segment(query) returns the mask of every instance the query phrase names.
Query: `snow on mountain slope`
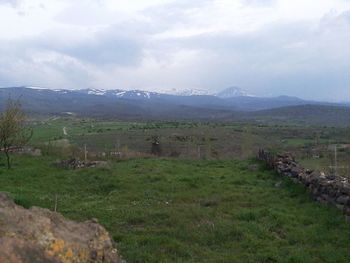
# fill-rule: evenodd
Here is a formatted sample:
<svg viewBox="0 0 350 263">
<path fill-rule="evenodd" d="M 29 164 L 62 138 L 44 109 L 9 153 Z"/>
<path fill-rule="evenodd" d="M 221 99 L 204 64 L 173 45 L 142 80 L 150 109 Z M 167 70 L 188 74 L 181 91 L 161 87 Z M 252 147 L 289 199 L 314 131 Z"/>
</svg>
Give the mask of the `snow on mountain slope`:
<svg viewBox="0 0 350 263">
<path fill-rule="evenodd" d="M 211 95 L 209 92 L 209 91 L 201 89 L 180 89 L 182 90 L 178 89 L 172 88 L 174 89 L 169 89 L 161 90 L 160 93 L 163 94 L 179 96 L 194 96 L 207 95 Z"/>
<path fill-rule="evenodd" d="M 76 90 L 76 92 L 78 92 L 91 95 L 103 96 L 114 97 L 130 99 L 150 99 L 155 97 L 159 97 L 160 93 L 152 92 L 137 90 L 131 90 L 127 91 L 127 90 L 116 89 L 112 90 L 96 89 L 84 89 L 80 90 Z"/>
<path fill-rule="evenodd" d="M 87 94 L 92 95 L 105 95 L 106 93 L 106 91 L 101 89 L 88 89 L 86 90 Z"/>
<path fill-rule="evenodd" d="M 86 111 L 92 107 L 103 108 L 103 113 L 108 114 L 116 111 L 115 105 L 123 105 L 135 114 L 136 108 L 140 117 L 144 114 L 144 109 L 157 111 L 157 114 L 170 107 L 182 109 L 185 107 L 200 109 L 238 111 L 253 111 L 284 107 L 288 106 L 311 105 L 331 105 L 326 103 L 310 101 L 306 101 L 298 98 L 285 96 L 275 97 L 260 97 L 252 96 L 238 88 L 230 88 L 216 95 L 192 95 L 198 93 L 192 92 L 186 94 L 193 96 L 184 96 L 145 91 L 137 90 L 129 90 L 129 91 L 118 89 L 113 90 L 93 89 L 83 89 L 79 90 L 65 89 L 49 89 L 38 87 L 18 87 L 0 88 L 0 99 L 5 99 L 9 97 L 22 98 L 27 108 L 32 111 L 43 112 L 73 112 Z"/>
<path fill-rule="evenodd" d="M 225 98 L 242 97 L 254 97 L 251 95 L 246 91 L 238 87 L 230 87 L 222 91 L 215 94 L 215 96 L 219 97 L 220 98 Z"/>
<path fill-rule="evenodd" d="M 209 91 L 198 89 L 177 90 L 175 89 L 162 91 L 160 92 L 154 92 L 139 90 L 130 90 L 112 89 L 114 90 L 98 89 L 93 88 L 85 89 L 72 90 L 64 89 L 51 89 L 39 87 L 28 87 L 24 86 L 20 88 L 27 88 L 35 90 L 52 91 L 63 93 L 75 92 L 80 93 L 91 95 L 102 96 L 112 96 L 120 98 L 137 99 L 145 99 L 158 98 L 163 95 L 184 96 L 191 96 L 210 95 Z"/>
</svg>

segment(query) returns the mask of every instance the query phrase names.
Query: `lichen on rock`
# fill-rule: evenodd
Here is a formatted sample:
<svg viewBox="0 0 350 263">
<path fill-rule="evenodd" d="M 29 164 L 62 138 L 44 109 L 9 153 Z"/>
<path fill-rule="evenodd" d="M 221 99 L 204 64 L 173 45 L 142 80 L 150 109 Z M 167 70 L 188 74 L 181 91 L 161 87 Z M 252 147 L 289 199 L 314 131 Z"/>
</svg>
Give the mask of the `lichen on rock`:
<svg viewBox="0 0 350 263">
<path fill-rule="evenodd" d="M 121 260 L 111 238 L 106 230 L 95 221 L 88 221 L 80 223 L 66 219 L 61 215 L 46 209 L 35 207 L 27 209 L 17 205 L 5 193 L 0 193 L 0 263 L 7 263 L 83 263 L 87 262 L 92 263 L 120 263 Z"/>
</svg>

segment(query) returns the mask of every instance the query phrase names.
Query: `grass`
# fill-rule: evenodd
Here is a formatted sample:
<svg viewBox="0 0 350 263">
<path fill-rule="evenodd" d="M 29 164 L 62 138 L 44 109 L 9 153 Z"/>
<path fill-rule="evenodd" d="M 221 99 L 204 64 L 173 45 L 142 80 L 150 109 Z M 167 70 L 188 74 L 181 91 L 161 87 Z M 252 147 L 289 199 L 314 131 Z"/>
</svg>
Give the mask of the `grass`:
<svg viewBox="0 0 350 263">
<path fill-rule="evenodd" d="M 333 156 L 333 152 L 329 146 L 333 144 L 350 144 L 350 128 L 341 128 L 309 126 L 273 125 L 266 125 L 231 123 L 162 122 L 128 122 L 105 120 L 84 119 L 71 117 L 63 118 L 57 118 L 44 121 L 31 121 L 34 133 L 30 144 L 40 148 L 44 148 L 48 150 L 49 146 L 59 142 L 63 139 L 67 139 L 71 145 L 82 148 L 86 145 L 89 152 L 94 153 L 103 152 L 108 153 L 112 151 L 127 151 L 148 154 L 151 149 L 151 141 L 154 136 L 159 136 L 164 156 L 176 156 L 180 154 L 181 157 L 198 158 L 198 147 L 201 147 L 201 156 L 214 158 L 227 159 L 246 157 L 257 152 L 259 148 L 264 148 L 279 152 L 284 151 L 292 152 L 299 159 L 310 159 L 312 155 Z M 339 161 L 349 162 L 350 156 L 350 150 L 345 148 L 342 153 L 339 148 Z M 63 135 L 63 127 L 66 127 L 67 135 Z"/>
<path fill-rule="evenodd" d="M 346 222 L 340 212 L 334 208 L 322 206 L 312 201 L 302 187 L 280 178 L 262 167 L 257 171 L 249 171 L 250 161 L 193 161 L 169 159 L 138 159 L 111 163 L 111 169 L 84 169 L 75 171 L 61 170 L 50 165 L 53 159 L 46 157 L 35 157 L 16 156 L 14 160 L 14 169 L 10 171 L 0 168 L 0 190 L 8 193 L 20 204 L 26 207 L 35 205 L 52 209 L 54 205 L 54 196 L 58 193 L 58 211 L 73 220 L 83 220 L 95 218 L 109 230 L 113 238 L 118 244 L 119 251 L 128 262 L 300 262 L 350 262 L 350 224 Z M 275 183 L 282 180 L 281 186 L 276 188 Z"/>
</svg>

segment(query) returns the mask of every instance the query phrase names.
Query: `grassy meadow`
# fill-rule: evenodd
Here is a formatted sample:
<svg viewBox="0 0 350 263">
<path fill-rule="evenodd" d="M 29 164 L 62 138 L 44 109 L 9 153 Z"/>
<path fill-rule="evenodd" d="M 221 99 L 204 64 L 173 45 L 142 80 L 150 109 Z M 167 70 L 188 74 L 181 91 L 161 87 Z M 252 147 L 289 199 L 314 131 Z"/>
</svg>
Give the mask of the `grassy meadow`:
<svg viewBox="0 0 350 263">
<path fill-rule="evenodd" d="M 350 225 L 337 209 L 320 205 L 311 200 L 303 188 L 277 176 L 252 160 L 189 160 L 158 158 L 134 159 L 118 161 L 109 161 L 110 168 L 98 168 L 75 170 L 65 170 L 52 166 L 55 157 L 46 156 L 40 157 L 14 156 L 14 169 L 9 171 L 4 168 L 0 169 L 0 190 L 8 193 L 20 204 L 26 207 L 37 206 L 53 209 L 55 196 L 58 195 L 58 211 L 69 218 L 80 221 L 95 218 L 110 231 L 112 237 L 117 242 L 119 251 L 128 262 L 304 262 L 349 262 L 350 254 Z"/>
<path fill-rule="evenodd" d="M 263 125 L 251 123 L 212 123 L 190 122 L 127 122 L 107 120 L 84 119 L 71 117 L 67 118 L 53 118 L 48 120 L 31 122 L 35 133 L 30 144 L 42 149 L 46 155 L 56 155 L 68 157 L 73 156 L 83 158 L 82 150 L 86 144 L 91 159 L 98 158 L 114 159 L 113 153 L 120 153 L 128 158 L 150 156 L 152 138 L 158 137 L 160 141 L 162 150 L 161 157 L 178 157 L 184 159 L 212 159 L 217 160 L 242 159 L 254 157 L 260 147 L 275 152 L 290 152 L 307 168 L 332 172 L 330 167 L 334 165 L 334 145 L 338 146 L 337 160 L 339 168 L 338 173 L 344 176 L 350 175 L 350 128 L 319 126 L 296 126 L 291 124 L 279 125 Z"/>
<path fill-rule="evenodd" d="M 81 221 L 96 218 L 106 227 L 115 241 L 122 256 L 129 262 L 250 262 L 254 263 L 287 262 L 295 263 L 314 262 L 350 262 L 350 225 L 337 209 L 320 205 L 312 200 L 304 188 L 278 176 L 254 160 L 254 155 L 260 147 L 276 152 L 291 151 L 305 167 L 327 170 L 332 163 L 333 144 L 339 145 L 338 160 L 344 174 L 350 174 L 346 168 L 350 155 L 350 129 L 344 128 L 283 125 L 263 125 L 248 123 L 149 122 L 129 122 L 57 117 L 52 119 L 31 122 L 34 133 L 29 145 L 42 150 L 42 156 L 13 155 L 13 169 L 9 170 L 0 166 L 0 191 L 9 193 L 17 203 L 26 207 L 39 206 L 54 210 L 56 196 L 58 212 L 71 219 Z M 66 170 L 52 165 L 55 161 L 74 157 L 82 159 L 85 144 L 89 160 L 103 160 L 109 162 L 106 168 L 88 168 L 76 170 Z M 152 138 L 156 136 L 160 139 L 162 153 L 158 157 L 150 155 Z M 113 152 L 122 153 L 117 156 Z"/>
</svg>

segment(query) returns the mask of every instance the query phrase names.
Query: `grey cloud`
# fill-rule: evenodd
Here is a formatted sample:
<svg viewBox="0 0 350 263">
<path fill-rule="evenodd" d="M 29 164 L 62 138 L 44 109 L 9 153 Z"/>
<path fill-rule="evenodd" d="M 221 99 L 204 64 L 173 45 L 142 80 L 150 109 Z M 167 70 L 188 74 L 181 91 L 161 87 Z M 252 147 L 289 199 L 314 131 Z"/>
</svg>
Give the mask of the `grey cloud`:
<svg viewBox="0 0 350 263">
<path fill-rule="evenodd" d="M 153 35 L 159 33 L 163 32 L 179 24 L 187 25 L 190 21 L 191 17 L 188 13 L 189 10 L 195 10 L 213 2 L 213 0 L 196 0 L 190 1 L 180 0 L 148 8 L 140 12 L 142 18 L 125 21 L 116 25 L 111 26 L 106 29 L 99 32 L 87 39 L 75 44 L 69 45 L 64 47 L 55 45 L 51 40 L 46 45 L 48 49 L 53 48 L 58 51 L 87 62 L 100 65 L 111 64 L 126 66 L 137 66 L 143 59 L 145 49 L 149 48 L 153 50 L 152 45 L 159 46 L 151 41 Z"/>
<path fill-rule="evenodd" d="M 324 31 L 326 30 L 330 31 L 335 30 L 342 30 L 350 28 L 350 10 L 349 10 L 339 14 L 332 12 L 331 12 L 325 15 L 321 20 L 319 24 L 319 29 Z"/>
<path fill-rule="evenodd" d="M 0 86 L 13 86 L 28 85 L 49 87 L 56 88 L 63 88 L 86 87 L 92 80 L 88 71 L 85 67 L 72 59 L 67 58 L 64 54 L 56 53 L 52 50 L 43 49 L 39 44 L 31 39 L 22 39 L 22 41 L 2 41 L 0 44 L 0 51 L 1 55 L 0 60 Z M 41 56 L 46 57 L 47 51 L 50 57 L 51 52 L 55 53 L 56 59 L 41 59 Z"/>
<path fill-rule="evenodd" d="M 67 41 L 63 31 L 63 35 L 56 31 L 49 32 L 33 37 L 28 37 L 10 41 L 3 40 L 0 44 L 0 66 L 0 86 L 17 85 L 41 85 L 58 88 L 62 87 L 81 88 L 91 85 L 95 80 L 93 76 L 97 72 L 105 70 L 107 72 L 116 66 L 123 67 L 137 67 L 142 60 L 143 56 L 143 45 L 146 40 L 138 23 L 127 23 L 109 27 L 85 38 L 78 38 L 80 41 Z M 53 58 L 40 60 L 40 56 L 47 57 L 55 56 Z"/>
<path fill-rule="evenodd" d="M 348 47 L 350 40 L 350 11 L 339 14 L 331 13 L 324 16 L 319 22 L 277 23 L 267 25 L 263 28 L 249 33 L 235 34 L 227 32 L 208 33 L 189 37 L 155 38 L 154 36 L 180 25 L 185 28 L 191 25 L 191 14 L 199 8 L 211 6 L 212 0 L 202 1 L 198 0 L 188 1 L 181 0 L 150 8 L 141 12 L 141 16 L 106 28 L 77 41 L 68 42 L 56 31 L 28 39 L 23 39 L 8 43 L 4 42 L 0 43 L 0 65 L 7 65 L 0 67 L 0 86 L 10 83 L 54 86 L 50 83 L 54 80 L 56 87 L 85 87 L 96 81 L 94 74 L 95 70 L 103 77 L 107 75 L 114 76 L 114 67 L 123 68 L 123 73 L 139 78 L 138 83 L 161 85 L 168 83 L 179 88 L 187 86 L 218 90 L 233 85 L 238 85 L 258 95 L 275 95 L 284 94 L 316 99 L 340 99 L 346 97 L 350 99 L 350 76 L 347 72 L 350 67 L 350 51 Z M 54 52 L 58 59 L 38 61 L 33 55 Z M 143 63 L 146 58 L 152 59 L 152 68 L 143 70 Z M 248 4 L 273 4 L 273 1 L 244 1 Z M 113 85 L 101 78 L 98 85 Z M 125 77 L 126 84 L 134 82 Z M 187 60 L 187 54 L 193 56 Z M 178 53 L 185 54 L 179 57 Z"/>
<path fill-rule="evenodd" d="M 87 42 L 60 50 L 62 52 L 71 56 L 90 63 L 99 65 L 110 64 L 126 66 L 137 65 L 142 58 L 142 48 L 137 40 L 118 36 L 117 35 L 113 35 L 108 37 L 97 38 Z"/>
<path fill-rule="evenodd" d="M 237 35 L 224 32 L 169 40 L 162 43 L 158 43 L 165 54 L 181 49 L 195 50 L 200 51 L 200 58 L 196 68 L 197 80 L 196 85 L 218 90 L 226 86 L 236 84 L 240 86 L 247 87 L 254 93 L 261 95 L 271 94 L 286 94 L 321 99 L 326 97 L 330 99 L 339 99 L 340 95 L 350 97 L 349 85 L 350 81 L 350 76 L 346 73 L 350 67 L 350 52 L 347 46 L 350 41 L 348 18 L 349 11 L 342 14 L 325 18 L 317 26 L 313 23 L 304 22 L 289 24 L 270 24 L 260 31 Z M 331 88 L 334 92 L 329 95 Z"/>
<path fill-rule="evenodd" d="M 199 9 L 210 5 L 214 3 L 214 0 L 190 0 L 192 1 L 184 0 L 178 0 L 165 4 L 148 8 L 141 12 L 145 16 L 151 19 L 150 25 L 151 25 L 153 29 L 161 31 L 180 24 L 184 25 L 188 25 L 191 20 L 193 15 L 190 11 L 201 10 Z"/>
<path fill-rule="evenodd" d="M 62 42 L 62 37 L 58 34 L 54 35 L 50 33 L 28 40 L 27 42 L 30 46 L 49 51 L 54 51 L 97 66 L 111 65 L 128 66 L 135 66 L 139 64 L 143 57 L 143 45 L 146 40 L 144 36 L 140 34 L 138 34 L 136 29 L 126 25 L 119 25 L 117 26 L 112 26 L 76 41 L 68 42 Z"/>
<path fill-rule="evenodd" d="M 20 0 L 0 0 L 0 5 L 3 4 L 8 4 L 15 7 L 16 6 L 19 4 Z"/>
</svg>

